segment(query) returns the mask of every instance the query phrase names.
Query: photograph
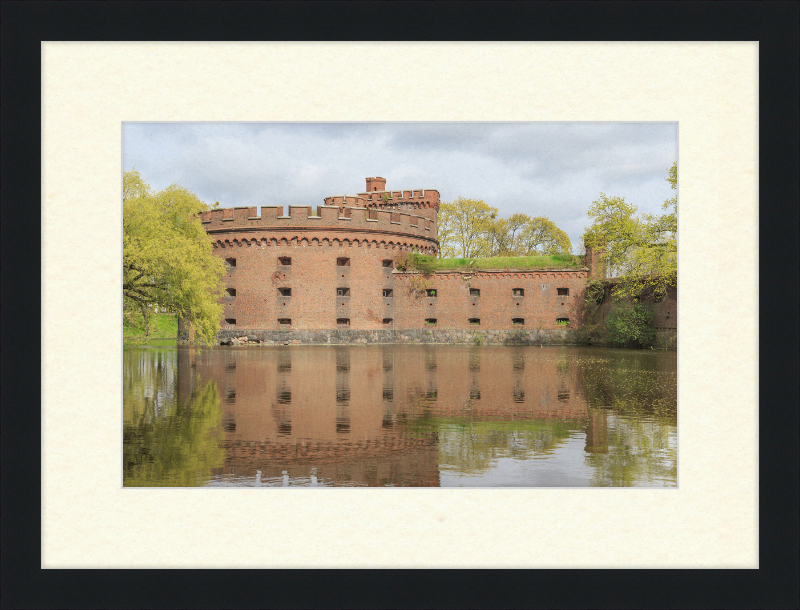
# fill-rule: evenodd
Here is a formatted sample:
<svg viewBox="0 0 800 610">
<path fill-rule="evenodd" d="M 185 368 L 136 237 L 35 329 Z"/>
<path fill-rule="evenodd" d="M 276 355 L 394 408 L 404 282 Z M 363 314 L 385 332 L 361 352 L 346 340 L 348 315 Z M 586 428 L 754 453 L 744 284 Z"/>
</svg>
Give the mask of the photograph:
<svg viewBox="0 0 800 610">
<path fill-rule="evenodd" d="M 619 487 L 678 488 L 678 122 L 123 122 L 122 127 L 122 487 L 451 487 L 522 488 Z"/>
</svg>

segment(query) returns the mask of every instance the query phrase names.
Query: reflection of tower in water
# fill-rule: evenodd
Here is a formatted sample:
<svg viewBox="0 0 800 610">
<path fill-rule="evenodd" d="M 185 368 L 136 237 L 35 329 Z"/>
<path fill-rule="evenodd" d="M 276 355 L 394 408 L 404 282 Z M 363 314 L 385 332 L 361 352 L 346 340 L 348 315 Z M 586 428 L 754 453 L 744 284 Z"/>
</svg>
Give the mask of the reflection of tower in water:
<svg viewBox="0 0 800 610">
<path fill-rule="evenodd" d="M 382 369 L 383 373 L 382 396 L 383 411 L 382 422 L 382 427 L 385 431 L 393 428 L 395 419 L 394 414 L 394 396 L 393 389 L 394 385 L 393 356 L 393 351 L 384 349 L 382 355 Z"/>
<path fill-rule="evenodd" d="M 586 430 L 586 443 L 584 451 L 588 453 L 608 453 L 607 434 L 607 411 L 604 409 L 591 409 L 589 412 L 588 422 Z"/>
<path fill-rule="evenodd" d="M 377 485 L 386 484 L 424 485 L 438 482 L 440 427 L 451 420 L 521 422 L 532 419 L 587 418 L 586 400 L 576 377 L 580 367 L 571 368 L 548 351 L 519 348 L 400 346 L 334 346 L 213 349 L 199 353 L 196 369 L 203 379 L 215 379 L 225 410 L 223 423 L 228 473 L 262 473 L 266 480 L 287 470 L 290 477 L 309 476 L 310 468 L 316 468 L 318 480 L 359 481 Z M 512 428 L 508 433 L 527 434 L 531 427 Z M 190 366 L 187 350 L 181 350 L 181 364 Z M 191 384 L 191 375 L 180 378 L 182 388 Z"/>
<path fill-rule="evenodd" d="M 345 348 L 336 348 L 336 434 L 348 435 L 351 429 L 350 406 L 350 388 L 349 384 L 350 366 L 350 352 Z"/>
<path fill-rule="evenodd" d="M 276 395 L 273 410 L 273 415 L 277 424 L 278 434 L 279 437 L 290 437 L 292 430 L 292 420 L 291 416 L 292 402 L 291 379 L 291 353 L 288 351 L 278 352 Z"/>
</svg>

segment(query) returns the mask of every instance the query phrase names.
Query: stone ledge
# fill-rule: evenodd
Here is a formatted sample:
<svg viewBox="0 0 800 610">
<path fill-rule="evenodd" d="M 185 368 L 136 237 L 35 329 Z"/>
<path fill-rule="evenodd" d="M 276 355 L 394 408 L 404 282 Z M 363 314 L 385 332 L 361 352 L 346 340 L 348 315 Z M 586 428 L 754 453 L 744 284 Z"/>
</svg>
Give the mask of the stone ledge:
<svg viewBox="0 0 800 610">
<path fill-rule="evenodd" d="M 530 346 L 551 345 L 583 345 L 577 330 L 573 329 L 524 330 L 520 329 L 508 330 L 481 330 L 474 328 L 460 330 L 435 328 L 389 330 L 385 329 L 368 330 L 343 328 L 314 330 L 290 329 L 277 330 L 235 329 L 220 331 L 217 336 L 217 344 L 249 345 L 253 346 L 331 344 L 377 344 L 426 343 L 449 344 L 494 345 L 526 345 Z"/>
</svg>

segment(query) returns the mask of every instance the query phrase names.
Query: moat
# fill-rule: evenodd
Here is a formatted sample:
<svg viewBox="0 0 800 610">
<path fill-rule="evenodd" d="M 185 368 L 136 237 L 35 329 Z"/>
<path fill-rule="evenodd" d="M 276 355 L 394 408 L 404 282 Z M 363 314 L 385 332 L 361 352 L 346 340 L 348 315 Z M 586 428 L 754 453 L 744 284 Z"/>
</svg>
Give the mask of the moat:
<svg viewBox="0 0 800 610">
<path fill-rule="evenodd" d="M 149 346 L 123 348 L 123 486 L 385 486 L 498 487 L 677 486 L 677 352 L 560 346 L 530 347 L 434 345 L 219 347 L 201 350 L 153 340 Z"/>
</svg>

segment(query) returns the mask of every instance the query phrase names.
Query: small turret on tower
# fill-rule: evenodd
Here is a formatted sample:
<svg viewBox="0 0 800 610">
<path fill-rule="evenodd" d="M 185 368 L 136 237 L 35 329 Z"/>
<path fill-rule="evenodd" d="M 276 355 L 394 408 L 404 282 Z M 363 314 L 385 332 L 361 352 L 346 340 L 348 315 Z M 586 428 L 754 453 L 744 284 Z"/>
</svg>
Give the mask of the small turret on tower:
<svg viewBox="0 0 800 610">
<path fill-rule="evenodd" d="M 366 177 L 366 188 L 367 192 L 380 191 L 385 190 L 386 179 L 379 177 Z"/>
</svg>

